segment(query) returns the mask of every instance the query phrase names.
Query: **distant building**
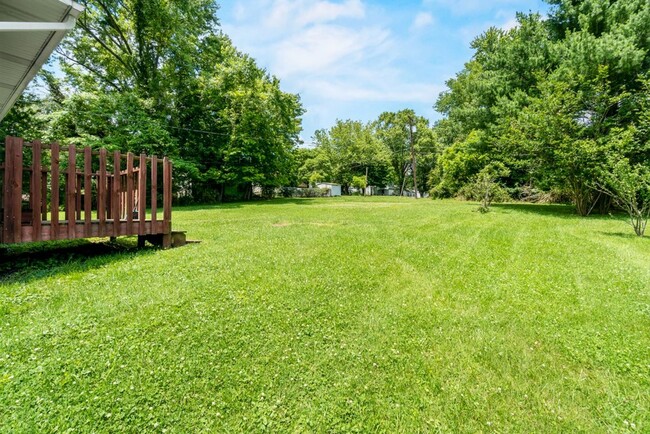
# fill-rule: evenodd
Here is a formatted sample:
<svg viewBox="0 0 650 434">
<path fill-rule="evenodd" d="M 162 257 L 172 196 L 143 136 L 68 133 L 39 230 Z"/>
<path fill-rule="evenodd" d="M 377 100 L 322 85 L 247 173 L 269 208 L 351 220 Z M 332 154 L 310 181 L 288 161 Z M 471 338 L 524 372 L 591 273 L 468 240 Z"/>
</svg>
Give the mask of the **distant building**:
<svg viewBox="0 0 650 434">
<path fill-rule="evenodd" d="M 341 186 L 340 184 L 330 183 L 318 183 L 315 185 L 319 188 L 324 189 L 329 189 L 330 193 L 329 196 L 341 196 Z"/>
<path fill-rule="evenodd" d="M 402 194 L 402 196 L 409 197 L 416 197 L 416 192 L 412 189 L 405 189 Z M 424 198 L 429 196 L 427 192 L 423 192 L 418 190 L 417 193 L 417 198 Z"/>
<path fill-rule="evenodd" d="M 364 190 L 364 195 L 367 196 L 379 195 L 381 190 L 379 187 L 373 186 L 366 186 Z"/>
<path fill-rule="evenodd" d="M 375 192 L 376 195 L 389 196 L 395 196 L 399 194 L 399 188 L 396 187 L 392 185 L 390 185 L 383 188 L 378 188 L 376 194 Z"/>
</svg>

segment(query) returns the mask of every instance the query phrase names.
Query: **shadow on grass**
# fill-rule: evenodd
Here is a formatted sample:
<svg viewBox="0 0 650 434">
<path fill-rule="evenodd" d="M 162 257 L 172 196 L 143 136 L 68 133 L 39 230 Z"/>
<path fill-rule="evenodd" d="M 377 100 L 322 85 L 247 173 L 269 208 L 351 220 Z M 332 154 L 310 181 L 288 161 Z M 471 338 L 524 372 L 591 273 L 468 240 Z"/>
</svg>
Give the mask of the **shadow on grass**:
<svg viewBox="0 0 650 434">
<path fill-rule="evenodd" d="M 107 264 L 127 259 L 135 255 L 145 255 L 154 253 L 159 248 L 153 247 L 137 248 L 137 240 L 133 238 L 120 238 L 114 243 L 106 241 L 91 241 L 86 239 L 50 242 L 27 243 L 23 244 L 0 245 L 0 283 L 26 282 L 66 271 L 73 267 L 83 270 L 100 267 Z"/>
<path fill-rule="evenodd" d="M 219 204 L 208 204 L 186 205 L 182 205 L 174 206 L 175 210 L 190 211 L 204 210 L 223 209 L 237 209 L 245 207 L 253 207 L 271 205 L 281 205 L 285 204 L 304 205 L 314 205 L 317 198 L 277 198 L 275 199 L 260 199 L 249 201 L 231 202 L 227 202 Z M 334 197 L 333 200 L 337 200 Z"/>
<path fill-rule="evenodd" d="M 284 198 L 262 199 L 255 199 L 250 201 L 228 202 L 212 204 L 175 205 L 173 209 L 184 211 L 206 210 L 221 209 L 237 209 L 247 207 L 255 207 L 271 205 L 302 205 L 307 206 L 312 205 L 322 205 L 324 200 L 333 202 L 362 201 L 366 201 L 370 203 L 380 201 L 389 201 L 397 203 L 401 201 L 409 201 L 414 199 L 412 198 L 394 196 L 368 196 L 345 195 L 337 197 L 301 198 Z"/>
<path fill-rule="evenodd" d="M 509 211 L 513 211 L 521 213 L 527 213 L 545 216 L 549 216 L 568 219 L 611 219 L 613 215 L 605 214 L 593 214 L 593 213 L 586 217 L 581 216 L 576 213 L 575 207 L 571 205 L 553 204 L 539 204 L 517 203 L 502 203 L 490 205 L 495 209 Z M 618 214 L 613 217 L 620 217 Z"/>
<path fill-rule="evenodd" d="M 628 232 L 605 232 L 601 231 L 600 234 L 611 237 L 615 237 L 629 240 L 642 239 L 648 241 L 646 242 L 650 242 L 650 237 L 646 236 L 642 237 L 637 236 L 634 232 L 632 228 L 630 227 Z"/>
</svg>

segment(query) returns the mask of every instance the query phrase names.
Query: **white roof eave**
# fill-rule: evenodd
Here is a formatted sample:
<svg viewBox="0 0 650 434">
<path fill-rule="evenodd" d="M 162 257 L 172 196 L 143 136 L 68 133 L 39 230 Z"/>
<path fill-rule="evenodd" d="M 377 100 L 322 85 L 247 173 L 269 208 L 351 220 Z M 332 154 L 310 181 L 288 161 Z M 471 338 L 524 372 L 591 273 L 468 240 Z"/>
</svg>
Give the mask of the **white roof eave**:
<svg viewBox="0 0 650 434">
<path fill-rule="evenodd" d="M 26 70 L 20 81 L 16 84 L 8 98 L 0 102 L 0 122 L 4 118 L 16 101 L 56 48 L 69 30 L 74 28 L 78 16 L 84 9 L 84 7 L 71 0 L 52 0 L 67 8 L 61 20 L 56 22 L 43 22 L 7 21 L 0 22 L 0 32 L 48 32 L 50 33 L 45 42 L 32 58 L 32 62 Z"/>
</svg>

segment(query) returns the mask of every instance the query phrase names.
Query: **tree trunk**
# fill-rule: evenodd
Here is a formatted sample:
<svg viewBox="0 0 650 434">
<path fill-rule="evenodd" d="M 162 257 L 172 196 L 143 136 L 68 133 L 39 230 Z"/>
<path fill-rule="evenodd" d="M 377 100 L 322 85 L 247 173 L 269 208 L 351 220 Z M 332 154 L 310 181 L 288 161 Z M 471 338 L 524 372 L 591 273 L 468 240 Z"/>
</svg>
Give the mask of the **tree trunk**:
<svg viewBox="0 0 650 434">
<path fill-rule="evenodd" d="M 409 133 L 410 131 L 410 140 L 411 162 L 413 175 L 414 189 L 415 199 L 419 198 L 418 197 L 417 178 L 417 165 L 414 147 L 413 130 L 413 123 L 411 122 L 409 126 L 410 128 Z"/>
<path fill-rule="evenodd" d="M 252 198 L 252 183 L 246 183 L 244 197 L 246 201 L 250 201 Z"/>
<path fill-rule="evenodd" d="M 407 169 L 409 168 L 408 163 L 405 163 L 404 168 L 402 173 L 403 173 L 402 181 L 400 190 L 399 195 L 400 197 L 404 195 L 403 194 L 405 186 Z"/>
<path fill-rule="evenodd" d="M 589 188 L 582 182 L 579 180 L 574 180 L 571 184 L 572 188 L 572 192 L 573 198 L 576 208 L 576 210 L 579 215 L 584 217 L 589 215 L 593 208 L 596 204 L 593 198 L 593 191 Z"/>
<path fill-rule="evenodd" d="M 599 214 L 604 215 L 608 214 L 611 210 L 612 204 L 612 198 L 610 195 L 603 193 L 598 198 L 596 206 Z"/>
</svg>

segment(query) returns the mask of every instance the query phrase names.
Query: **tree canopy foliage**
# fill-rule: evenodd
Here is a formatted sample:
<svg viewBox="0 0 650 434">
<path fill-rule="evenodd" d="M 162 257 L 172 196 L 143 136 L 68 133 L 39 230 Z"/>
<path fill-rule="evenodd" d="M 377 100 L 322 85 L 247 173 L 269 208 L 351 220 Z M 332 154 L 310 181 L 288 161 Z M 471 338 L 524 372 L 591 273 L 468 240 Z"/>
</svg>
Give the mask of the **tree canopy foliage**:
<svg viewBox="0 0 650 434">
<path fill-rule="evenodd" d="M 603 179 L 617 161 L 625 159 L 647 167 L 650 162 L 648 127 L 648 73 L 650 67 L 650 3 L 644 0 L 607 1 L 599 0 L 547 0 L 553 6 L 547 20 L 536 14 L 518 14 L 518 25 L 509 31 L 491 28 L 472 41 L 474 55 L 456 76 L 447 82 L 448 89 L 437 98 L 436 107 L 445 117 L 434 126 L 440 151 L 432 177 L 433 193 L 439 196 L 453 196 L 489 163 L 500 162 L 510 171 L 505 183 L 518 198 L 532 190 L 554 191 L 560 196 L 567 196 L 573 201 L 579 214 L 587 215 L 594 209 L 607 210 L 612 198 L 598 190 L 596 180 Z"/>
<path fill-rule="evenodd" d="M 553 7 L 547 19 L 536 13 L 517 14 L 517 26 L 509 30 L 490 28 L 472 41 L 473 56 L 456 76 L 447 82 L 447 90 L 441 93 L 434 107 L 444 116 L 432 128 L 410 110 L 381 114 L 376 121 L 366 126 L 352 121 L 339 122 L 329 130 L 318 132 L 313 156 L 301 168 L 316 179 L 325 178 L 347 185 L 367 167 L 375 165 L 372 183 L 412 187 L 412 170 L 416 166 L 426 187 L 435 197 L 466 196 L 492 167 L 500 167 L 501 184 L 513 199 L 548 198 L 554 200 L 571 199 L 580 215 L 587 215 L 594 210 L 606 213 L 613 202 L 621 203 L 613 186 L 606 195 L 598 185 L 612 185 L 611 172 L 623 177 L 621 167 L 631 169 L 625 180 L 638 179 L 650 163 L 649 127 L 650 3 L 643 0 L 583 0 L 548 0 Z M 417 136 L 415 147 L 409 143 L 409 125 L 416 126 Z M 374 161 L 360 150 L 373 147 Z M 643 197 L 641 193 L 633 196 L 628 181 L 625 190 L 628 197 Z M 417 162 L 414 166 L 410 153 L 413 147 Z M 626 166 L 616 165 L 621 160 L 630 161 Z M 366 147 L 352 145 L 360 140 Z"/>
<path fill-rule="evenodd" d="M 572 200 L 580 215 L 607 211 L 612 203 L 621 203 L 615 192 L 625 190 L 627 197 L 645 197 L 640 190 L 633 195 L 627 181 L 644 177 L 650 162 L 650 3 L 646 0 L 546 0 L 552 7 L 547 18 L 535 13 L 517 14 L 517 25 L 509 30 L 490 28 L 472 41 L 473 56 L 447 85 L 434 104 L 443 117 L 433 125 L 410 109 L 383 113 L 370 123 L 340 119 L 333 127 L 315 132 L 313 149 L 298 148 L 303 109 L 298 95 L 282 92 L 279 80 L 256 65 L 253 59 L 237 50 L 227 36 L 219 30 L 218 7 L 214 0 L 86 0 L 77 27 L 57 51 L 63 78 L 43 70 L 40 81 L 48 91 L 23 95 L 0 126 L 0 133 L 59 141 L 170 156 L 175 164 L 175 179 L 192 201 L 214 201 L 232 197 L 249 198 L 254 184 L 267 189 L 282 185 L 304 185 L 324 181 L 342 183 L 344 191 L 355 185 L 390 186 L 400 193 L 413 189 L 417 171 L 417 189 L 441 198 L 465 194 L 490 167 L 503 167 L 498 183 L 514 199 L 547 197 Z M 623 185 L 610 177 L 613 172 L 626 181 Z"/>
<path fill-rule="evenodd" d="M 418 191 L 427 190 L 427 174 L 431 169 L 434 144 L 433 133 L 426 118 L 416 115 L 413 110 L 406 109 L 398 112 L 384 112 L 375 121 L 365 124 L 359 121 L 339 120 L 328 130 L 320 130 L 315 133 L 314 139 L 315 147 L 299 169 L 299 179 L 306 184 L 324 181 L 340 183 L 345 191 L 360 184 L 359 178 L 363 177 L 365 185 L 381 187 L 392 186 L 401 193 L 404 188 L 413 188 L 413 167 L 418 167 L 425 176 L 419 182 Z M 413 157 L 417 159 L 413 166 Z"/>
<path fill-rule="evenodd" d="M 253 59 L 237 50 L 227 36 L 220 31 L 217 15 L 218 7 L 214 0 L 87 0 L 82 2 L 86 8 L 79 18 L 75 29 L 56 51 L 64 78 L 57 78 L 51 72 L 43 71 L 41 77 L 47 91 L 44 97 L 37 93 L 23 97 L 0 127 L 7 133 L 85 145 L 170 156 L 175 164 L 175 178 L 192 201 L 213 201 L 223 198 L 224 194 L 240 198 L 250 196 L 252 183 L 274 186 L 286 183 L 293 148 L 298 144 L 303 110 L 299 97 L 282 91 L 279 80 L 257 66 Z"/>
</svg>

